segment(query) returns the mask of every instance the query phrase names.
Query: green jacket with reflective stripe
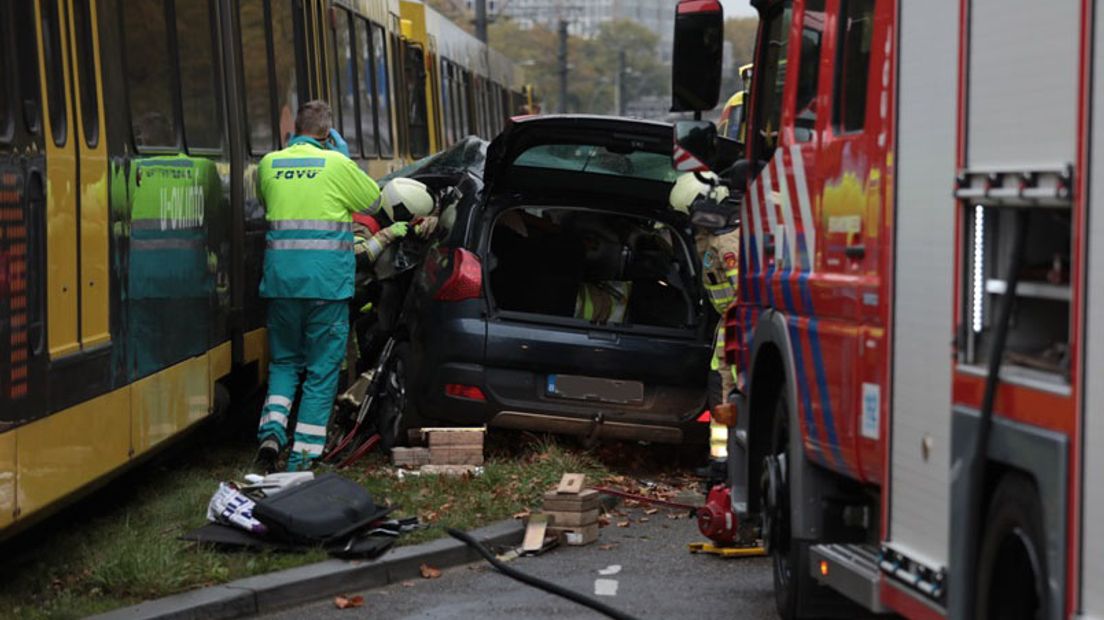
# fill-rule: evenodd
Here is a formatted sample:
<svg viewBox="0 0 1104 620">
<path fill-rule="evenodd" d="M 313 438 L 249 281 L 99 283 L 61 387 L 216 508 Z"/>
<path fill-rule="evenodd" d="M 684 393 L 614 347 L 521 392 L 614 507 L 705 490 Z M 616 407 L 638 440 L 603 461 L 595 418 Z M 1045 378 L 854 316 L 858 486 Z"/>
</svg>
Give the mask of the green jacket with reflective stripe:
<svg viewBox="0 0 1104 620">
<path fill-rule="evenodd" d="M 362 211 L 373 213 L 379 209 L 379 187 L 353 161 L 336 151 L 326 150 L 312 144 L 300 143 L 267 155 L 261 160 L 257 174 L 258 193 L 265 206 L 269 229 L 266 235 L 266 248 L 260 292 L 262 297 L 337 300 L 352 298 L 356 261 L 353 252 L 352 213 Z"/>
</svg>

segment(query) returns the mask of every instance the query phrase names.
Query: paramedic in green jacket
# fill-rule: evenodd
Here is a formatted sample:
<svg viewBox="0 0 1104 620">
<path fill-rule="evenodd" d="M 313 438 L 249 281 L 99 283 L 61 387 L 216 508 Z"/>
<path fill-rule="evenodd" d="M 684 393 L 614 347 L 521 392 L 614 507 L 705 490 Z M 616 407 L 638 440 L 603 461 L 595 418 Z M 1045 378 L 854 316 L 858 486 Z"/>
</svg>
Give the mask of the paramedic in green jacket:
<svg viewBox="0 0 1104 620">
<path fill-rule="evenodd" d="M 257 171 L 258 194 L 265 206 L 268 228 L 260 295 L 268 300 L 269 388 L 258 430 L 261 447 L 257 460 L 271 471 L 281 450 L 290 443 L 288 471 L 304 470 L 323 452 L 328 421 L 336 393 L 339 375 L 348 337 L 348 301 L 354 293 L 355 260 L 353 250 L 352 213 L 378 211 L 380 188 L 350 159 L 340 152 L 341 141 L 332 130 L 332 111 L 324 101 L 311 101 L 300 107 L 295 124 L 296 134 L 285 149 L 264 156 Z M 288 420 L 301 372 L 304 376 L 301 400 L 293 437 L 288 436 Z"/>
</svg>

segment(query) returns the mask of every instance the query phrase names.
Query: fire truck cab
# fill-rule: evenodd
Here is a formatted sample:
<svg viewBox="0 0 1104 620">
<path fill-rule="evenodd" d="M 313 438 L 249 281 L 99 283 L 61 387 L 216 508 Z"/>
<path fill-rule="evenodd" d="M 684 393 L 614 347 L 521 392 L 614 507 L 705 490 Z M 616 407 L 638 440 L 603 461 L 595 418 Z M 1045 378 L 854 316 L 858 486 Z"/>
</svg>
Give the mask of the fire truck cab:
<svg viewBox="0 0 1104 620">
<path fill-rule="evenodd" d="M 921 618 L 1104 618 L 1104 480 L 1094 477 L 1104 470 L 1104 217 L 1092 217 L 1093 194 L 1104 187 L 1104 77 L 1104 15 L 1090 0 L 750 0 L 761 16 L 747 116 L 742 206 L 741 289 L 725 320 L 725 354 L 741 373 L 737 420 L 728 437 L 733 510 L 742 521 L 757 524 L 773 558 L 776 599 L 782 617 L 853 617 L 862 610 Z M 679 12 L 711 11 L 716 2 L 682 0 Z M 680 92 L 679 27 L 676 19 L 675 92 Z"/>
</svg>

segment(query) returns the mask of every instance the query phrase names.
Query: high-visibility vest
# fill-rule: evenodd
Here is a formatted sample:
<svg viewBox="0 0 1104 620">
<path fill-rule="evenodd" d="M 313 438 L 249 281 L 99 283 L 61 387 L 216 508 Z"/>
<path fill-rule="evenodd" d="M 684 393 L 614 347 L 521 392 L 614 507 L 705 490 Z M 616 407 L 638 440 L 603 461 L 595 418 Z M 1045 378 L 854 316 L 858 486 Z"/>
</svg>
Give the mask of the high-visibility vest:
<svg viewBox="0 0 1104 620">
<path fill-rule="evenodd" d="M 738 264 L 740 237 L 738 228 L 731 231 L 716 235 L 708 233 L 701 234 L 698 239 L 699 251 L 702 256 L 702 282 L 711 303 L 721 317 L 735 300 L 739 284 L 739 269 Z"/>
<path fill-rule="evenodd" d="M 257 173 L 258 190 L 265 207 L 269 228 L 266 234 L 266 248 L 260 292 L 262 297 L 337 300 L 351 299 L 354 289 L 355 263 L 353 248 L 352 214 L 356 212 L 376 213 L 379 209 L 380 188 L 352 160 L 336 151 L 324 149 L 308 140 L 267 155 L 261 160 Z"/>
<path fill-rule="evenodd" d="M 602 282 L 585 282 L 580 286 L 577 296 L 575 312 L 575 316 L 598 324 L 611 323 L 624 323 L 627 310 L 627 306 L 633 282 L 621 281 L 604 281 Z"/>
<path fill-rule="evenodd" d="M 127 183 L 130 218 L 128 281 L 128 296 L 136 299 L 202 297 L 212 293 L 215 279 L 208 267 L 208 230 L 217 218 L 208 215 L 217 213 L 222 201 L 222 184 L 214 164 L 209 160 L 181 154 L 140 159 L 132 164 Z"/>
</svg>

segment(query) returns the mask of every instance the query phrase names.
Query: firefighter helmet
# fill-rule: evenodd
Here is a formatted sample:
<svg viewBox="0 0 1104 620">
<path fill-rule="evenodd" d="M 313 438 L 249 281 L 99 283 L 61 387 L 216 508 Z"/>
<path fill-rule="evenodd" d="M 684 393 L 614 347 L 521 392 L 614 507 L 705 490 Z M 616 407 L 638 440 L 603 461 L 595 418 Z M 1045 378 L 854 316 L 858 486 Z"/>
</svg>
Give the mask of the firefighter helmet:
<svg viewBox="0 0 1104 620">
<path fill-rule="evenodd" d="M 690 172 L 682 174 L 677 180 L 669 195 L 669 202 L 672 209 L 689 215 L 693 204 L 700 198 L 711 198 L 719 203 L 729 196 L 729 189 L 720 184 L 720 180 L 715 173 L 707 171 L 705 172 Z"/>
<path fill-rule="evenodd" d="M 394 178 L 382 189 L 381 208 L 389 219 L 394 222 L 410 221 L 416 218 L 430 215 L 435 207 L 435 200 L 425 184 L 417 180 L 406 178 Z"/>
</svg>

